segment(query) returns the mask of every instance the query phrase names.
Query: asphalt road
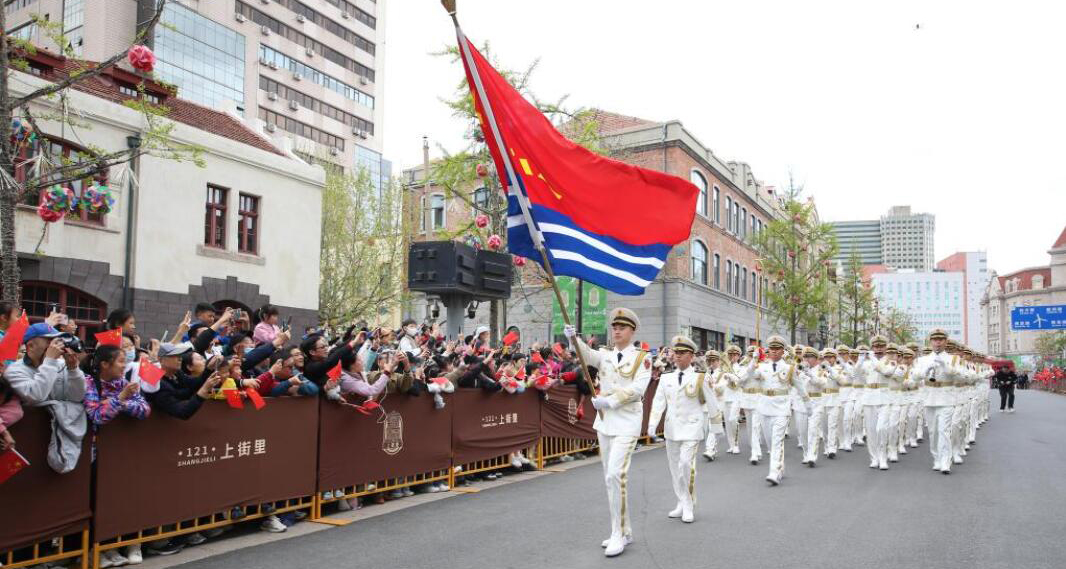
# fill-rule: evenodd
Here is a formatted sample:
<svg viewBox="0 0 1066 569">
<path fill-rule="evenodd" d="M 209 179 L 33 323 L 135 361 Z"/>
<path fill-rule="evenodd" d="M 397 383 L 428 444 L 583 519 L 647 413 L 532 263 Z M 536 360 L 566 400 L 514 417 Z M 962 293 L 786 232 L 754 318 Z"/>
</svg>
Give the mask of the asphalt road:
<svg viewBox="0 0 1066 569">
<path fill-rule="evenodd" d="M 787 441 L 785 482 L 772 489 L 764 480 L 768 465 L 751 466 L 744 455 L 723 457 L 712 463 L 700 462 L 698 473 L 699 502 L 695 524 L 666 519 L 666 512 L 674 506 L 663 449 L 635 454 L 630 471 L 630 504 L 636 540 L 619 558 L 605 559 L 599 544 L 610 532 L 601 469 L 596 461 L 582 468 L 421 505 L 338 528 L 248 548 L 181 566 L 189 569 L 325 567 L 440 568 L 722 567 L 801 568 L 1063 568 L 1066 558 L 1066 398 L 1033 391 L 1019 391 L 1016 414 L 993 413 L 963 465 L 955 466 L 950 477 L 933 471 L 927 446 L 913 449 L 887 472 L 869 470 L 865 447 L 806 468 L 792 438 Z"/>
</svg>

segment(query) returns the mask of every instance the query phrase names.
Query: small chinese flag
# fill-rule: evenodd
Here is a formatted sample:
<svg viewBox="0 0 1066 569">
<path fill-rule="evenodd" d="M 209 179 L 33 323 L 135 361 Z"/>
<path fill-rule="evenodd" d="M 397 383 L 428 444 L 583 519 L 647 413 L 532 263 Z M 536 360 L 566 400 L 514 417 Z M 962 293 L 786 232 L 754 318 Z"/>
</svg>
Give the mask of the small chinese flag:
<svg viewBox="0 0 1066 569">
<path fill-rule="evenodd" d="M 564 354 L 564 350 L 562 345 L 560 344 L 562 343 L 555 343 L 553 346 L 553 352 L 558 355 L 561 356 Z"/>
<path fill-rule="evenodd" d="M 15 322 L 11 324 L 0 343 L 0 360 L 12 360 L 17 358 L 19 347 L 21 346 L 23 337 L 29 325 L 26 313 L 23 311 L 22 316 Z"/>
<path fill-rule="evenodd" d="M 0 454 L 0 485 L 12 476 L 30 464 L 22 455 L 12 448 Z"/>
<path fill-rule="evenodd" d="M 503 344 L 509 346 L 513 344 L 519 340 L 519 334 L 513 330 L 507 334 L 502 340 Z"/>
<path fill-rule="evenodd" d="M 649 351 L 650 347 L 646 342 L 642 342 L 641 345 L 641 349 L 644 351 Z"/>
<path fill-rule="evenodd" d="M 256 410 L 260 410 L 267 405 L 264 400 L 261 396 L 255 389 L 251 388 L 246 388 L 245 392 L 253 404 Z"/>
<path fill-rule="evenodd" d="M 163 370 L 151 363 L 146 356 L 141 356 L 138 368 L 138 377 L 147 383 L 153 386 L 158 385 L 159 382 L 164 375 Z"/>
<path fill-rule="evenodd" d="M 96 333 L 94 336 L 98 345 L 111 345 L 117 347 L 121 347 L 122 331 L 121 327 L 104 332 Z"/>
<path fill-rule="evenodd" d="M 226 389 L 222 391 L 227 401 L 230 406 L 236 409 L 243 409 L 243 403 L 241 399 L 239 391 L 235 389 Z"/>
<path fill-rule="evenodd" d="M 341 371 L 342 369 L 339 361 L 334 367 L 327 371 L 327 377 L 332 380 L 337 380 L 341 375 Z"/>
<path fill-rule="evenodd" d="M 531 356 L 531 361 L 535 363 L 541 364 L 544 363 L 543 357 L 541 356 L 539 352 L 535 351 L 534 351 Z"/>
</svg>

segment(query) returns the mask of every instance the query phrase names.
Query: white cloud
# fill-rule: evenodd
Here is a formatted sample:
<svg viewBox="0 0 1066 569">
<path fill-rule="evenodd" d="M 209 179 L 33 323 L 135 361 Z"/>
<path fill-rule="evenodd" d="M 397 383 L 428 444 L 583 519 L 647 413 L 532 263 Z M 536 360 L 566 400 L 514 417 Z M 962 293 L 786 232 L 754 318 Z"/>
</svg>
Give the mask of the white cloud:
<svg viewBox="0 0 1066 569">
<path fill-rule="evenodd" d="M 476 44 L 488 40 L 504 65 L 517 68 L 541 58 L 533 88 L 548 99 L 569 93 L 573 105 L 598 107 L 655 120 L 677 119 L 722 157 L 747 161 L 764 182 L 782 185 L 791 168 L 817 200 L 824 220 L 876 218 L 894 204 L 937 215 L 936 250 L 938 259 L 958 250 L 988 250 L 990 267 L 1002 273 L 1048 262 L 1046 252 L 1066 224 L 1066 174 L 1059 165 L 1066 153 L 1066 76 L 1061 72 L 1066 36 L 1060 32 L 1066 4 L 1021 0 L 1009 4 L 973 1 L 823 2 L 636 0 L 543 0 L 536 2 L 458 0 L 464 30 Z M 427 54 L 455 41 L 454 28 L 436 0 L 394 0 L 388 3 L 385 102 L 385 153 L 400 169 L 421 162 L 421 136 L 450 149 L 461 148 L 463 127 L 437 99 L 451 96 L 463 73 L 459 67 Z"/>
</svg>

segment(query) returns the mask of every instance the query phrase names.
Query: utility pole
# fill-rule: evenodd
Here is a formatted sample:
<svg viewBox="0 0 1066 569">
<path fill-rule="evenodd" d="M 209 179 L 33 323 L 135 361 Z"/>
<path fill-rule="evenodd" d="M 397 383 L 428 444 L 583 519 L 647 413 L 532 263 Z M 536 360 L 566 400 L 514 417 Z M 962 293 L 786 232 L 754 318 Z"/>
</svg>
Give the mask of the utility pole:
<svg viewBox="0 0 1066 569">
<path fill-rule="evenodd" d="M 433 232 L 432 221 L 432 209 L 430 201 L 429 187 L 430 183 L 429 154 L 429 145 L 427 136 L 423 136 L 423 220 L 425 225 L 426 239 L 428 241 L 432 240 Z"/>
</svg>

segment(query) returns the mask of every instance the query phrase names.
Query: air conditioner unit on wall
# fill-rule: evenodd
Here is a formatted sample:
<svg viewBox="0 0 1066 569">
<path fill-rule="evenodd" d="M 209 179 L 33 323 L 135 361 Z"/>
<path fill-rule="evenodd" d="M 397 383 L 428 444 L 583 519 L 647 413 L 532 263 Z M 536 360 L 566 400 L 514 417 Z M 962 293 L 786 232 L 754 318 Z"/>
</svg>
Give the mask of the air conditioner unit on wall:
<svg viewBox="0 0 1066 569">
<path fill-rule="evenodd" d="M 276 131 L 276 125 L 272 124 L 273 123 L 268 123 L 265 127 L 267 131 L 272 133 Z"/>
<path fill-rule="evenodd" d="M 260 0 L 262 4 L 266 5 L 270 3 L 270 0 Z"/>
<path fill-rule="evenodd" d="M 270 31 L 269 27 L 266 26 L 266 25 L 262 25 L 260 30 L 263 35 L 269 36 L 271 32 Z"/>
<path fill-rule="evenodd" d="M 341 16 L 342 16 L 343 19 L 349 19 L 351 16 L 349 12 L 342 12 Z"/>
<path fill-rule="evenodd" d="M 315 53 L 315 52 L 312 48 L 308 47 L 305 51 L 306 55 L 310 58 L 310 57 L 314 57 Z"/>
<path fill-rule="evenodd" d="M 275 92 L 269 92 L 267 96 L 270 101 L 274 101 L 278 100 L 278 94 Z"/>
<path fill-rule="evenodd" d="M 247 18 L 242 14 L 236 12 L 235 17 L 236 21 L 242 23 L 246 22 Z"/>
<path fill-rule="evenodd" d="M 368 135 L 366 131 L 360 130 L 355 134 L 360 138 L 363 139 L 367 139 Z"/>
<path fill-rule="evenodd" d="M 296 17 L 296 21 L 300 23 L 304 23 L 306 19 L 304 15 L 300 14 L 297 14 Z"/>
<path fill-rule="evenodd" d="M 278 69 L 278 65 L 276 62 L 272 61 L 271 60 L 268 64 L 268 65 L 272 70 L 276 70 Z"/>
<path fill-rule="evenodd" d="M 292 110 L 299 110 L 300 107 L 298 102 L 294 100 L 290 100 L 292 101 L 289 101 L 289 108 Z"/>
<path fill-rule="evenodd" d="M 294 81 L 300 81 L 302 80 L 302 76 L 298 73 L 294 72 L 292 77 Z"/>
<path fill-rule="evenodd" d="M 370 82 L 369 81 L 365 76 L 360 76 L 359 79 L 360 85 L 366 85 Z"/>
<path fill-rule="evenodd" d="M 335 156 L 339 155 L 340 151 L 339 149 L 335 147 L 331 147 L 330 150 L 330 155 Z"/>
</svg>

